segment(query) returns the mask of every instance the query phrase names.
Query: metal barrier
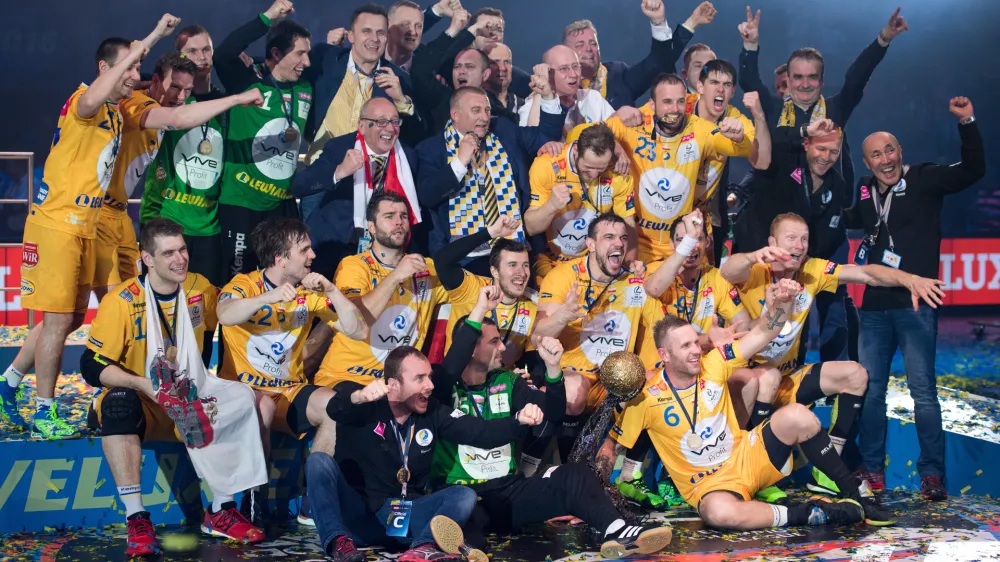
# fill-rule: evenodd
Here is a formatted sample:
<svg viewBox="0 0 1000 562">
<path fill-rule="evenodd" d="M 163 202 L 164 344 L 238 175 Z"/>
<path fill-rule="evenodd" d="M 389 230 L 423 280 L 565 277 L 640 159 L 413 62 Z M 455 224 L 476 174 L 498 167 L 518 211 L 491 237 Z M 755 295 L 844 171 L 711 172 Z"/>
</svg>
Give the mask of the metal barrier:
<svg viewBox="0 0 1000 562">
<path fill-rule="evenodd" d="M 34 159 L 35 157 L 33 152 L 0 152 L 0 160 L 27 160 L 27 195 L 26 199 L 0 199 L 0 204 L 26 204 L 26 219 L 30 210 L 31 201 L 34 199 Z M 28 310 L 28 325 L 30 329 L 35 326 L 35 315 L 33 310 Z M 7 292 L 14 291 L 20 292 L 20 286 L 16 287 L 10 287 L 4 286 L 0 288 L 0 294 L 5 295 Z M 22 244 L 0 244 L 0 248 L 20 247 Z"/>
</svg>

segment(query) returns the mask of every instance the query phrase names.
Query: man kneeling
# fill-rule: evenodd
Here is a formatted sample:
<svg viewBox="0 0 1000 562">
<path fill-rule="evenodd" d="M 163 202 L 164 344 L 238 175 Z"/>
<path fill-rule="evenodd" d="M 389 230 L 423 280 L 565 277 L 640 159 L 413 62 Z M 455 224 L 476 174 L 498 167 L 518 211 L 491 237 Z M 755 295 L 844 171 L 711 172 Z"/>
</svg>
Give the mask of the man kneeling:
<svg viewBox="0 0 1000 562">
<path fill-rule="evenodd" d="M 154 219 L 144 226 L 141 235 L 141 255 L 149 273 L 128 280 L 116 287 L 101 301 L 81 362 L 81 370 L 87 383 L 102 390 L 95 399 L 90 416 L 101 428 L 103 450 L 114 477 L 127 518 L 127 554 L 132 557 L 159 553 L 159 547 L 149 513 L 143 508 L 140 481 L 142 462 L 141 443 L 147 441 L 182 441 L 181 432 L 160 404 L 151 379 L 146 376 L 148 331 L 145 309 L 156 305 L 168 348 L 166 355 L 170 361 L 175 361 L 178 346 L 186 336 L 196 337 L 205 363 L 211 358 L 213 336 L 216 326 L 216 289 L 202 276 L 188 272 L 188 255 L 182 227 L 166 219 Z M 202 532 L 244 542 L 256 543 L 264 540 L 264 533 L 241 515 L 232 496 L 213 489 L 213 505 L 202 526 Z M 177 312 L 183 306 L 187 307 L 190 323 L 177 323 Z M 178 302 L 182 289 L 187 302 Z M 184 325 L 195 334 L 183 334 Z M 146 282 L 154 294 L 147 295 Z"/>
<path fill-rule="evenodd" d="M 747 530 L 784 526 L 857 523 L 864 520 L 872 524 L 888 524 L 894 518 L 846 468 L 815 415 L 802 405 L 793 403 L 776 411 L 770 420 L 749 431 L 741 430 L 726 383 L 735 369 L 746 366 L 748 358 L 760 351 L 780 332 L 801 286 L 793 280 L 783 279 L 767 288 L 765 319 L 737 341 L 733 341 L 732 330 L 714 329 L 716 349 L 702 356 L 695 328 L 685 321 L 670 315 L 656 323 L 653 335 L 665 369 L 648 374 L 645 391 L 628 404 L 610 435 L 622 446 L 631 447 L 642 430 L 646 430 L 683 499 L 696 508 L 706 524 L 718 528 Z M 807 459 L 837 483 L 843 499 L 814 498 L 805 503 L 782 506 L 750 500 L 758 490 L 774 484 L 791 473 L 791 449 L 799 444 Z M 614 445 L 609 439 L 602 448 L 601 457 L 613 463 Z"/>
<path fill-rule="evenodd" d="M 386 536 L 410 547 L 398 561 L 461 560 L 448 554 L 472 554 L 477 561 L 487 562 L 481 551 L 468 551 L 461 530 L 476 504 L 477 494 L 465 486 L 453 486 L 425 496 L 436 438 L 490 450 L 521 437 L 524 427 L 538 425 L 543 417 L 539 406 L 528 404 L 513 417 L 486 421 L 444 406 L 432 397 L 432 366 L 419 350 L 406 345 L 391 350 L 385 361 L 384 379 L 377 379 L 365 387 L 352 381 L 339 382 L 327 407 L 328 416 L 336 422 L 339 443 L 334 457 L 315 451 L 307 458 L 306 469 L 314 519 L 324 550 L 338 562 L 360 562 L 366 558 L 354 545 L 387 545 Z"/>
</svg>

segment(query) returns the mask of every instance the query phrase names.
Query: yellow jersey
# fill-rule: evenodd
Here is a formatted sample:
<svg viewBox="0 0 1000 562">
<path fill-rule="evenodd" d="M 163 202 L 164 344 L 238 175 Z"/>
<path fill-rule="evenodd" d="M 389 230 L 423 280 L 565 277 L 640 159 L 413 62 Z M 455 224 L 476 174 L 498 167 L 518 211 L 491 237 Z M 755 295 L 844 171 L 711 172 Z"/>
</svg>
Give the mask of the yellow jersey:
<svg viewBox="0 0 1000 562">
<path fill-rule="evenodd" d="M 713 217 L 713 223 L 718 227 L 720 219 L 717 215 L 717 210 L 714 200 L 717 194 L 722 172 L 729 157 L 720 153 L 716 153 L 704 161 L 698 176 L 695 193 L 695 207 L 700 208 L 705 216 L 711 213 Z M 753 122 L 732 105 L 727 105 L 722 117 L 729 117 L 740 120 L 743 125 L 745 135 L 752 143 L 755 138 L 755 127 Z M 644 124 L 637 128 L 647 135 L 652 135 L 654 111 L 651 101 L 641 106 L 640 111 L 644 117 Z M 686 114 L 696 115 L 696 105 L 701 95 L 690 92 L 687 96 Z"/>
<path fill-rule="evenodd" d="M 123 121 L 121 141 L 118 158 L 119 163 L 114 169 L 111 183 L 106 193 L 103 205 L 105 212 L 122 213 L 127 211 L 127 201 L 141 181 L 147 168 L 158 152 L 165 131 L 157 129 L 142 129 L 141 124 L 144 114 L 151 109 L 161 107 L 143 91 L 134 91 L 130 97 L 121 101 L 119 106 Z"/>
<path fill-rule="evenodd" d="M 261 306 L 245 323 L 222 327 L 222 336 L 227 348 L 219 374 L 221 378 L 243 382 L 255 389 L 271 393 L 297 392 L 298 388 L 307 382 L 304 371 L 303 348 L 311 330 L 314 317 L 333 324 L 338 317 L 326 295 L 308 290 L 299 286 L 295 300 Z M 220 302 L 232 299 L 251 298 L 264 294 L 274 287 L 264 276 L 261 269 L 245 274 L 238 274 L 223 288 L 219 298 Z"/>
<path fill-rule="evenodd" d="M 552 303 L 564 304 L 574 281 L 578 284 L 579 301 L 586 313 L 586 318 L 569 323 L 559 336 L 563 349 L 562 368 L 580 372 L 593 382 L 598 380 L 598 369 L 608 355 L 617 351 L 634 351 L 637 344 L 637 333 L 641 324 L 650 332 L 655 323 L 666 314 L 666 307 L 645 293 L 643 279 L 623 269 L 618 278 L 609 283 L 593 281 L 588 270 L 588 258 L 585 256 L 559 265 L 546 275 L 539 292 L 539 304 Z"/>
<path fill-rule="evenodd" d="M 117 104 L 107 102 L 90 118 L 82 118 L 78 112 L 79 99 L 88 87 L 82 83 L 62 107 L 48 156 L 45 162 L 42 183 L 38 189 L 27 220 L 34 223 L 86 239 L 95 239 L 99 211 L 111 182 L 121 139 L 122 117 Z"/>
<path fill-rule="evenodd" d="M 670 241 L 669 227 L 675 219 L 689 213 L 694 207 L 696 186 L 703 163 L 719 155 L 734 156 L 750 156 L 752 140 L 746 134 L 739 144 L 720 134 L 713 134 L 716 125 L 689 114 L 683 129 L 675 137 L 661 138 L 654 127 L 648 136 L 642 129 L 626 127 L 617 116 L 604 122 L 613 130 L 617 141 L 629 152 L 632 172 L 638 193 L 636 210 L 639 254 L 640 259 L 649 262 L 667 258 L 673 251 Z M 652 116 L 646 116 L 648 124 L 652 125 Z"/>
<path fill-rule="evenodd" d="M 797 295 L 793 309 L 781 332 L 767 347 L 752 358 L 751 366 L 764 365 L 776 367 L 784 374 L 789 374 L 799 366 L 798 360 L 801 331 L 806 325 L 807 317 L 814 299 L 822 291 L 835 292 L 839 285 L 839 265 L 824 259 L 810 258 L 800 267 L 794 279 L 803 286 L 803 290 Z M 765 299 L 765 289 L 775 281 L 769 266 L 754 264 L 746 281 L 737 287 L 745 306 L 752 318 L 759 318 L 766 312 Z"/>
<path fill-rule="evenodd" d="M 632 177 L 615 174 L 612 170 L 605 170 L 592 185 L 586 185 L 581 180 L 570 156 L 575 141 L 567 144 L 557 157 L 545 155 L 537 157 L 531 167 L 529 173 L 531 192 L 530 209 L 544 206 L 550 200 L 552 187 L 560 183 L 567 184 L 570 200 L 567 206 L 556 213 L 546 233 L 548 254 L 555 260 L 567 261 L 585 254 L 587 232 L 590 222 L 601 213 L 612 212 L 623 217 L 634 217 L 634 190 Z"/>
<path fill-rule="evenodd" d="M 509 367 L 514 365 L 526 351 L 533 349 L 529 337 L 533 330 L 538 311 L 537 307 L 538 295 L 533 289 L 527 288 L 523 297 L 514 303 L 508 304 L 502 302 L 487 316 L 494 320 L 506 349 L 503 355 L 504 366 Z M 475 275 L 466 271 L 461 285 L 448 293 L 451 308 L 447 326 L 446 336 L 445 353 L 450 349 L 454 327 L 460 319 L 469 314 L 475 306 L 481 288 L 494 284 L 494 279 Z"/>
<path fill-rule="evenodd" d="M 685 389 L 671 388 L 662 369 L 649 371 L 644 391 L 627 403 L 623 412 L 619 414 L 610 434 L 615 441 L 627 448 L 633 447 L 642 430 L 647 432 L 659 456 L 680 494 L 689 502 L 701 480 L 717 471 L 732 455 L 734 451 L 748 433 L 740 428 L 734 409 L 727 382 L 734 370 L 747 365 L 735 344 L 727 344 L 704 355 L 701 361 L 702 371 L 694 384 Z M 696 395 L 698 400 L 697 414 L 694 403 Z"/>
<path fill-rule="evenodd" d="M 331 387 L 344 379 L 365 384 L 382 377 L 385 360 L 390 352 L 397 347 L 407 345 L 422 349 L 436 318 L 436 307 L 448 301 L 448 293 L 438 280 L 432 259 L 426 259 L 428 270 L 418 273 L 405 282 L 399 285 L 385 309 L 372 326 L 367 340 L 353 340 L 340 333 L 336 334 L 323 360 L 315 379 L 317 385 Z M 393 267 L 383 263 L 370 251 L 342 259 L 337 268 L 334 281 L 338 288 L 349 298 L 360 297 L 370 292 L 392 272 Z"/>
<path fill-rule="evenodd" d="M 146 376 L 146 331 L 145 309 L 147 302 L 142 275 L 130 279 L 113 288 L 101 301 L 96 316 L 91 325 L 87 346 L 94 353 L 114 363 L 131 374 L 142 377 Z M 189 272 L 182 284 L 189 313 L 199 347 L 202 351 L 205 333 L 214 333 L 218 322 L 216 314 L 217 290 L 204 276 Z M 172 325 L 177 303 L 177 295 L 169 296 L 156 295 L 156 298 L 168 325 Z"/>
<path fill-rule="evenodd" d="M 668 314 L 685 319 L 694 326 L 699 334 L 707 334 L 713 326 L 714 319 L 718 314 L 726 321 L 726 325 L 732 323 L 734 317 L 744 309 L 738 290 L 723 278 L 719 269 L 710 266 L 704 268 L 694 287 L 690 289 L 683 284 L 679 277 L 675 277 L 671 287 L 661 295 L 659 300 L 665 305 Z M 639 349 L 639 356 L 648 368 L 658 369 L 662 367 L 651 331 L 646 330 L 643 335 Z M 647 265 L 647 278 L 660 268 L 664 262 L 660 261 Z M 750 326 L 740 326 L 744 331 Z"/>
</svg>

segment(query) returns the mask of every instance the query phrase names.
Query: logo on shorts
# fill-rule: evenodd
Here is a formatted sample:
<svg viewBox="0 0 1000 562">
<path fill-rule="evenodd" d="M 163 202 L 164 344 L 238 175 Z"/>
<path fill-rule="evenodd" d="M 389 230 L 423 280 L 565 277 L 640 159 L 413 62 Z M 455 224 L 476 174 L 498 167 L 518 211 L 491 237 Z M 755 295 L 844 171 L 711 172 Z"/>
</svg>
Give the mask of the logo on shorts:
<svg viewBox="0 0 1000 562">
<path fill-rule="evenodd" d="M 33 294 L 35 290 L 34 284 L 30 280 L 22 279 L 20 285 L 20 292 L 22 296 L 25 296 Z"/>
<path fill-rule="evenodd" d="M 423 446 L 428 446 L 432 442 L 433 438 L 433 433 L 428 429 L 420 429 L 416 434 L 415 438 L 418 445 Z"/>
<path fill-rule="evenodd" d="M 35 267 L 38 263 L 39 259 L 37 244 L 26 242 L 23 244 L 22 255 L 22 267 L 28 269 Z"/>
</svg>

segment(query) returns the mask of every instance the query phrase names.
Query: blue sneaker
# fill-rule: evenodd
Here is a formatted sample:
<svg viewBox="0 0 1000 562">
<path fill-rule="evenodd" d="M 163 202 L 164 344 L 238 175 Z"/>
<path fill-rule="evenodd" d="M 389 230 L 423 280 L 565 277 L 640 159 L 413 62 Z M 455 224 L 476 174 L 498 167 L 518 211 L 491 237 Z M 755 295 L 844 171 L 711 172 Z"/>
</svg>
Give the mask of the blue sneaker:
<svg viewBox="0 0 1000 562">
<path fill-rule="evenodd" d="M 18 403 L 23 400 L 23 394 L 20 385 L 16 388 L 9 386 L 5 376 L 0 375 L 0 419 L 9 424 L 19 429 L 27 428 L 27 423 L 18 411 Z"/>
<path fill-rule="evenodd" d="M 37 439 L 57 440 L 74 438 L 79 436 L 79 430 L 71 426 L 58 415 L 57 407 L 54 403 L 51 407 L 40 406 L 36 411 L 32 425 L 31 436 Z"/>
</svg>

